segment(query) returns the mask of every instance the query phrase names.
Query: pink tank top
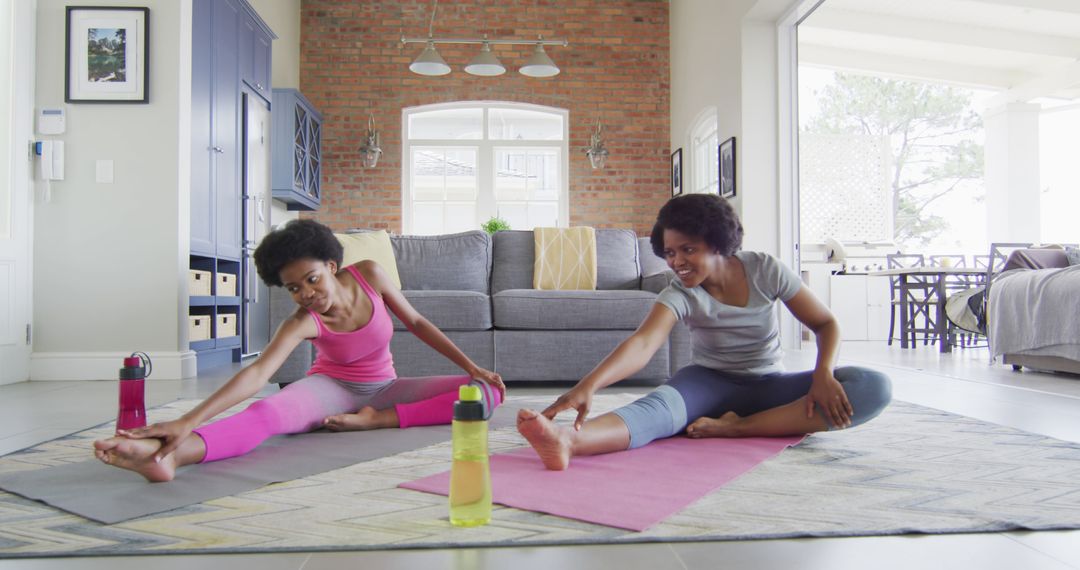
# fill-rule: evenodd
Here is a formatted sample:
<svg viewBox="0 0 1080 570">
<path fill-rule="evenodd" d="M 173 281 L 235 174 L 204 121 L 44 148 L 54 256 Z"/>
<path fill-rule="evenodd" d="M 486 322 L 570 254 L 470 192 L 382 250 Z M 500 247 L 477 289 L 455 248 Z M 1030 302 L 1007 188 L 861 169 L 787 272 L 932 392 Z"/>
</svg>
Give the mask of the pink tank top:
<svg viewBox="0 0 1080 570">
<path fill-rule="evenodd" d="M 367 282 L 354 266 L 347 266 L 347 270 L 353 275 L 372 303 L 372 316 L 367 324 L 351 332 L 335 332 L 326 327 L 317 312 L 308 309 L 318 328 L 317 336 L 311 341 L 317 350 L 317 357 L 307 375 L 323 374 L 339 380 L 355 382 L 370 382 L 390 380 L 397 377 L 389 345 L 393 332 L 393 325 L 382 298 Z"/>
</svg>

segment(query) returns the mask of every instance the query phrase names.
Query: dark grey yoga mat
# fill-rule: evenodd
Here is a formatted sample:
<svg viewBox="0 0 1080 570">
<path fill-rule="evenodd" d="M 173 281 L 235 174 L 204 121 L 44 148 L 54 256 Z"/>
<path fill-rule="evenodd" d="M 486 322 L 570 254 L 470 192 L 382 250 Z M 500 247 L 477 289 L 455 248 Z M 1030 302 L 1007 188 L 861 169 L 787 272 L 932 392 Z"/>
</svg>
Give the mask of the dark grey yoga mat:
<svg viewBox="0 0 1080 570">
<path fill-rule="evenodd" d="M 0 476 L 0 489 L 103 523 L 110 524 L 253 490 L 268 484 L 296 479 L 448 441 L 452 437 L 449 425 L 355 432 L 317 432 L 271 438 L 249 454 L 213 463 L 186 466 L 178 470 L 176 479 L 167 483 L 148 483 L 138 474 L 106 465 L 96 459 Z M 518 406 L 503 405 L 495 410 L 489 428 L 496 429 L 515 425 Z"/>
</svg>

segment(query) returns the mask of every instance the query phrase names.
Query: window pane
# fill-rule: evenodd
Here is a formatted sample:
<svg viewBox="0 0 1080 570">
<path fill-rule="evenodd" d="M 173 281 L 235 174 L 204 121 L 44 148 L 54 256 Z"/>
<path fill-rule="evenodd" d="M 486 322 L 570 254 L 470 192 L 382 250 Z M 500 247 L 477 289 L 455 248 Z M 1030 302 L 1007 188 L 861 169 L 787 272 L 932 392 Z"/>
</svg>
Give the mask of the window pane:
<svg viewBox="0 0 1080 570">
<path fill-rule="evenodd" d="M 519 109 L 491 108 L 489 112 L 489 139 L 496 140 L 563 140 L 563 117 L 559 114 Z"/>
<path fill-rule="evenodd" d="M 454 233 L 480 229 L 476 219 L 476 202 L 446 202 L 445 207 L 445 222 L 444 220 L 445 233 Z"/>
<path fill-rule="evenodd" d="M 443 149 L 415 147 L 412 150 L 412 159 L 410 164 L 411 172 L 411 187 L 414 200 L 442 200 L 445 183 L 445 158 Z"/>
<path fill-rule="evenodd" d="M 503 202 L 501 201 L 497 203 L 497 215 L 508 222 L 511 228 L 515 230 L 523 230 L 532 228 L 528 222 L 528 211 L 526 203 L 522 202 Z"/>
<path fill-rule="evenodd" d="M 473 140 L 482 138 L 482 109 L 478 108 L 468 109 L 447 109 L 443 110 L 413 113 L 409 115 L 408 126 L 409 131 L 407 135 L 408 139 L 434 139 Z"/>
<path fill-rule="evenodd" d="M 495 155 L 495 197 L 496 201 L 517 200 L 523 200 L 528 198 L 527 165 L 528 155 L 525 149 L 497 149 Z"/>
<path fill-rule="evenodd" d="M 464 200 L 475 201 L 477 197 L 477 149 L 446 149 L 445 154 L 446 190 L 446 200 Z"/>
<path fill-rule="evenodd" d="M 536 227 L 556 227 L 558 224 L 558 202 L 529 202 L 528 209 L 529 229 Z"/>
<path fill-rule="evenodd" d="M 419 235 L 434 235 L 444 233 L 443 228 L 443 205 L 441 202 L 433 203 L 421 203 L 413 202 L 413 228 L 412 233 Z"/>
<path fill-rule="evenodd" d="M 559 153 L 553 149 L 529 151 L 528 170 L 528 186 L 531 192 L 530 199 L 557 200 L 559 196 L 559 189 L 561 185 Z"/>
</svg>

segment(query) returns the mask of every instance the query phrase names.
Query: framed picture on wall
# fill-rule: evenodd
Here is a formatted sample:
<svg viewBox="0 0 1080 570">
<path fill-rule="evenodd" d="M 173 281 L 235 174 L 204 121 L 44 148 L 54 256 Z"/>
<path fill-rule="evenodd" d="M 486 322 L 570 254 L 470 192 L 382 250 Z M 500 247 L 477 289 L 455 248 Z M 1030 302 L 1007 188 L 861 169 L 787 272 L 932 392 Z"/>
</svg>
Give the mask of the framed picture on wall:
<svg viewBox="0 0 1080 570">
<path fill-rule="evenodd" d="M 681 148 L 675 151 L 671 156 L 671 174 L 672 196 L 677 196 L 682 194 L 682 173 Z"/>
<path fill-rule="evenodd" d="M 725 198 L 732 198 L 736 196 L 736 162 L 735 157 L 736 150 L 735 137 L 731 137 L 719 145 L 719 182 L 718 184 L 720 195 Z"/>
<path fill-rule="evenodd" d="M 65 101 L 71 103 L 148 103 L 149 9 L 144 7 L 94 7 L 68 6 L 66 10 Z"/>
</svg>

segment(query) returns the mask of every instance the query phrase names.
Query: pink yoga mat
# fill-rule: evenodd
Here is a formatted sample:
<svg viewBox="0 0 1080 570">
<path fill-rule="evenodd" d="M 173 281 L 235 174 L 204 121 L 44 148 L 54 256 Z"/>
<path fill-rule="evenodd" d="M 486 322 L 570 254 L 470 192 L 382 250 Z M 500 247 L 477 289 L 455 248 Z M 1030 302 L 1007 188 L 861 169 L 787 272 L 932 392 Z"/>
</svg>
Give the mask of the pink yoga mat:
<svg viewBox="0 0 1080 570">
<path fill-rule="evenodd" d="M 777 438 L 697 439 L 677 437 L 656 441 L 637 449 L 603 455 L 573 458 L 566 471 L 548 471 L 531 448 L 518 449 L 491 457 L 493 501 L 502 505 L 636 531 L 643 531 L 789 447 L 800 443 L 805 436 Z M 404 488 L 444 495 L 448 493 L 449 471 L 399 485 Z"/>
</svg>

